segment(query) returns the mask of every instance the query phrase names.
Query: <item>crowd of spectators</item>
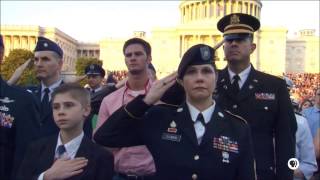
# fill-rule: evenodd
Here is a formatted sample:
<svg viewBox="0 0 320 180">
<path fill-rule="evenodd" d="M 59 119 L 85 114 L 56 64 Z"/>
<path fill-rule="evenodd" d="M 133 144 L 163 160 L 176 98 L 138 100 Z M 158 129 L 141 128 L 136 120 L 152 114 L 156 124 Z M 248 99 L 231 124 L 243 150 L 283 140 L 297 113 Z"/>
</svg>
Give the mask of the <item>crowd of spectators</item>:
<svg viewBox="0 0 320 180">
<path fill-rule="evenodd" d="M 298 101 L 300 104 L 300 106 L 303 106 L 305 102 L 308 103 L 315 101 L 311 98 L 314 96 L 314 90 L 318 87 L 320 86 L 320 73 L 286 73 L 285 76 L 292 80 L 294 84 L 294 86 L 291 91 L 291 93 L 294 99 Z"/>
<path fill-rule="evenodd" d="M 128 72 L 126 71 L 128 70 L 119 70 L 115 71 L 111 71 L 111 72 L 113 75 L 113 77 L 117 82 L 127 77 Z"/>
</svg>

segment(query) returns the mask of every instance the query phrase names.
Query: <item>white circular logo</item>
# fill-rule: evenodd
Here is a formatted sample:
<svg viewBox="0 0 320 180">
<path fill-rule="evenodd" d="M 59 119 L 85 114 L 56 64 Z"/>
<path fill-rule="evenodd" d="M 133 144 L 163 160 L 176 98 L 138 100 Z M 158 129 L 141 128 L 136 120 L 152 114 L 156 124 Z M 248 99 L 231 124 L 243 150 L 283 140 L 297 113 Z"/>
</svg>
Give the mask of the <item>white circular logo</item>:
<svg viewBox="0 0 320 180">
<path fill-rule="evenodd" d="M 298 169 L 299 165 L 299 163 L 298 159 L 294 158 L 290 158 L 292 159 L 289 159 L 287 164 L 289 168 L 289 169 L 294 170 Z"/>
</svg>

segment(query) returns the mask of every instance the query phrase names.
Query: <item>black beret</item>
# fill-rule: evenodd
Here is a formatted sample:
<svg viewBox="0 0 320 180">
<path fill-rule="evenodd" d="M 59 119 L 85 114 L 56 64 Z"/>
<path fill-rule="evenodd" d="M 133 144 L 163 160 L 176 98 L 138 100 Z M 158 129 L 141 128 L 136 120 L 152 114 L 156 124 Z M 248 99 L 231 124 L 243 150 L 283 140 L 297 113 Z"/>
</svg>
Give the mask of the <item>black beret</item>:
<svg viewBox="0 0 320 180">
<path fill-rule="evenodd" d="M 220 32 L 222 32 L 225 39 L 231 39 L 244 38 L 249 36 L 247 35 L 252 35 L 254 32 L 260 28 L 260 21 L 255 17 L 247 14 L 239 13 L 232 13 L 220 19 L 217 24 L 217 27 Z"/>
<path fill-rule="evenodd" d="M 197 44 L 188 49 L 183 56 L 178 68 L 178 78 L 181 79 L 182 79 L 188 66 L 193 65 L 211 64 L 214 65 L 214 61 L 213 63 L 214 58 L 214 54 L 215 52 L 213 48 L 207 45 L 203 44 Z"/>
<path fill-rule="evenodd" d="M 4 45 L 2 35 L 0 33 L 0 48 L 4 48 Z"/>
<path fill-rule="evenodd" d="M 100 65 L 96 64 L 92 64 L 88 65 L 85 69 L 85 74 L 88 75 L 99 75 L 103 77 L 105 76 L 105 71 Z"/>
<path fill-rule="evenodd" d="M 38 39 L 34 52 L 41 51 L 51 51 L 56 52 L 62 59 L 63 55 L 63 51 L 59 46 L 59 45 L 49 39 L 42 37 L 38 37 Z"/>
</svg>

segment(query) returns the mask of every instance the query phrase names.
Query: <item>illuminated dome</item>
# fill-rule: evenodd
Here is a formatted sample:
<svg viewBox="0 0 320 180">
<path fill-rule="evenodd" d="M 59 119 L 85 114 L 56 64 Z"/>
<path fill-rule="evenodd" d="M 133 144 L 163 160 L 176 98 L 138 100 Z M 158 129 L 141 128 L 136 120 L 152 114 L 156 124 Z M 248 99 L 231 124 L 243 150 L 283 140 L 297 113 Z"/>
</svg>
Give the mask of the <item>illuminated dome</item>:
<svg viewBox="0 0 320 180">
<path fill-rule="evenodd" d="M 181 25 L 185 25 L 204 24 L 209 25 L 207 23 L 216 25 L 218 20 L 224 16 L 233 13 L 242 13 L 249 14 L 256 17 L 256 18 L 260 19 L 260 14 L 262 5 L 260 0 L 204 0 L 202 1 L 185 1 L 181 2 L 180 7 L 179 5 L 181 16 Z"/>
</svg>

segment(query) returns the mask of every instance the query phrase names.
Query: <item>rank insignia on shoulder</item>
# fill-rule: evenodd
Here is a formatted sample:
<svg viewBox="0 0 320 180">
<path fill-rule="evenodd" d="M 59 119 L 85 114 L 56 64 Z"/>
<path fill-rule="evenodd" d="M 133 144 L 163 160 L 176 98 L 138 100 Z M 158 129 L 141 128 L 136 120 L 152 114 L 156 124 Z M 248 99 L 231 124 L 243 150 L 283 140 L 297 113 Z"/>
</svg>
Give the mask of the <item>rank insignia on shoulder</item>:
<svg viewBox="0 0 320 180">
<path fill-rule="evenodd" d="M 175 120 L 174 122 L 173 120 L 170 124 L 170 126 L 167 130 L 167 132 L 174 133 L 178 132 L 177 131 Z"/>
<path fill-rule="evenodd" d="M 275 100 L 275 94 L 273 93 L 255 93 L 255 98 L 258 100 Z"/>
</svg>

